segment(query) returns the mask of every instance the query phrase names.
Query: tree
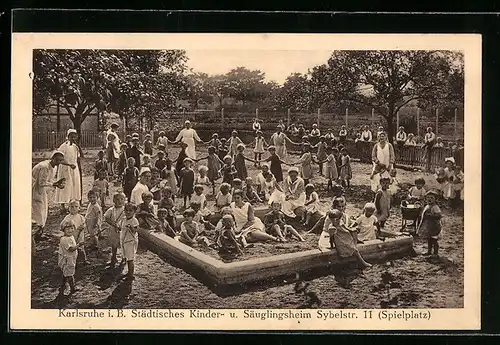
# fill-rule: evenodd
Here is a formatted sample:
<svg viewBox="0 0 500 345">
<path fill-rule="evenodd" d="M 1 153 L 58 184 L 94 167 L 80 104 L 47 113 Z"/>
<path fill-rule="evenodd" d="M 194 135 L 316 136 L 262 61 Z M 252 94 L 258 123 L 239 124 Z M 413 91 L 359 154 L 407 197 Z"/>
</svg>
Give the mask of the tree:
<svg viewBox="0 0 500 345">
<path fill-rule="evenodd" d="M 228 96 L 229 94 L 228 82 L 225 75 L 215 75 L 213 76 L 209 76 L 204 85 L 206 89 L 206 93 L 211 95 L 212 97 L 216 99 L 219 104 L 219 107 L 222 107 L 223 105 L 224 98 Z"/>
<path fill-rule="evenodd" d="M 416 100 L 421 104 L 436 104 L 441 101 L 457 100 L 463 89 L 463 65 L 460 61 L 460 54 L 441 51 L 337 51 L 332 54 L 326 65 L 315 67 L 312 72 L 312 88 L 314 96 L 325 102 L 339 102 L 343 101 L 366 105 L 374 108 L 386 119 L 390 141 L 394 133 L 394 120 L 398 111 L 410 102 Z"/>
<path fill-rule="evenodd" d="M 112 110 L 123 116 L 128 116 L 140 110 L 141 114 L 158 111 L 164 106 L 175 101 L 175 95 L 187 84 L 181 76 L 184 74 L 186 57 L 184 51 L 174 50 L 169 51 L 125 50 L 35 50 L 34 55 L 34 109 L 37 111 L 46 108 L 56 101 L 66 110 L 75 128 L 80 133 L 81 124 L 92 111 Z"/>
<path fill-rule="evenodd" d="M 276 100 L 279 106 L 284 108 L 298 110 L 309 110 L 311 106 L 311 102 L 310 83 L 307 75 L 298 73 L 293 73 L 287 78 L 282 87 L 278 91 L 276 96 Z"/>
<path fill-rule="evenodd" d="M 267 89 L 264 81 L 265 77 L 264 73 L 258 70 L 250 70 L 244 67 L 237 67 L 226 74 L 228 95 L 241 102 L 244 104 L 246 102 L 264 99 L 266 96 Z"/>
</svg>

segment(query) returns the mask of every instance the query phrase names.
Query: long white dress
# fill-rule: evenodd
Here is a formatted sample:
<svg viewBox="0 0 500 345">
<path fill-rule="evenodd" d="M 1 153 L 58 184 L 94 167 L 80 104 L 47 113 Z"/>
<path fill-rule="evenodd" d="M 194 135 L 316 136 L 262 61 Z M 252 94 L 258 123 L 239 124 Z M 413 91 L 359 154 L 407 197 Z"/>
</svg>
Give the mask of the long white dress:
<svg viewBox="0 0 500 345">
<path fill-rule="evenodd" d="M 47 191 L 52 188 L 52 182 L 55 172 L 55 170 L 50 163 L 50 160 L 46 160 L 39 163 L 33 167 L 32 172 L 32 221 L 43 227 L 46 223 L 48 212 L 48 198 Z"/>
<path fill-rule="evenodd" d="M 109 134 L 110 134 L 114 135 L 114 139 L 112 140 L 113 148 L 113 152 L 115 159 L 118 159 L 119 157 L 120 149 L 120 145 L 119 138 L 116 132 L 112 131 L 112 129 L 109 129 L 106 133 L 106 146 L 107 148 L 110 141 L 108 139 Z"/>
<path fill-rule="evenodd" d="M 285 133 L 281 132 L 280 133 L 276 132 L 271 136 L 271 140 L 272 144 L 276 147 L 276 154 L 283 160 L 285 160 L 287 155 L 286 142 L 287 137 Z"/>
<path fill-rule="evenodd" d="M 265 227 L 262 221 L 258 217 L 254 217 L 254 221 L 252 225 L 246 228 L 242 228 L 248 221 L 248 210 L 251 204 L 247 202 L 240 208 L 235 205 L 235 202 L 231 202 L 230 206 L 233 212 L 234 220 L 235 218 L 235 224 L 237 229 L 243 236 L 253 231 L 259 230 L 264 231 Z"/>
<path fill-rule="evenodd" d="M 56 203 L 67 203 L 71 200 L 82 200 L 81 191 L 80 172 L 77 161 L 80 156 L 80 152 L 78 147 L 75 143 L 70 145 L 69 141 L 66 141 L 57 149 L 64 154 L 65 161 L 69 164 L 77 165 L 75 169 L 65 165 L 59 165 L 57 171 L 57 181 L 64 177 L 66 180 L 64 189 L 56 189 L 55 195 L 54 199 Z"/>
<path fill-rule="evenodd" d="M 176 141 L 182 140 L 180 141 L 184 142 L 187 146 L 186 150 L 186 154 L 189 158 L 193 159 L 196 159 L 195 144 L 195 140 L 199 141 L 201 140 L 194 129 L 192 128 L 183 128 L 179 133 L 176 139 Z"/>
</svg>

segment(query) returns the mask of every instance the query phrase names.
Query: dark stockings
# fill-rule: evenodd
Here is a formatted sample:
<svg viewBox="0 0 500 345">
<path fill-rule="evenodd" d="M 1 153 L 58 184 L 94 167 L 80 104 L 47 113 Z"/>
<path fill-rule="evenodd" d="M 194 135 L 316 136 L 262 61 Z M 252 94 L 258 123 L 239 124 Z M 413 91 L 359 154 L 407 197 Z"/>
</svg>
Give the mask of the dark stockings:
<svg viewBox="0 0 500 345">
<path fill-rule="evenodd" d="M 433 238 L 428 238 L 428 249 L 427 254 L 433 254 L 438 255 L 439 246 L 438 241 L 437 239 Z"/>
</svg>

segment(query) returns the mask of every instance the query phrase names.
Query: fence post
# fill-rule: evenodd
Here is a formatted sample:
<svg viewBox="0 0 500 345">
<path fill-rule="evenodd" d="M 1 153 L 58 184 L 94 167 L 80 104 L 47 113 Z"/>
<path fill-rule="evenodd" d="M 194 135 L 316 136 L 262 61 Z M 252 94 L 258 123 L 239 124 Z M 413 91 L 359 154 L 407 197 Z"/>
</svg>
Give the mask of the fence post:
<svg viewBox="0 0 500 345">
<path fill-rule="evenodd" d="M 345 115 L 345 123 L 347 129 L 348 126 L 348 109 L 346 106 Z"/>
<path fill-rule="evenodd" d="M 318 108 L 317 113 L 317 123 L 318 127 L 320 126 L 320 122 L 321 112 L 320 108 Z"/>
<path fill-rule="evenodd" d="M 454 140 L 458 139 L 457 138 L 457 114 L 458 110 L 459 109 L 455 108 L 454 113 Z"/>
<path fill-rule="evenodd" d="M 223 130 L 224 128 L 224 123 L 225 125 L 224 116 L 224 108 L 221 108 L 221 126 Z"/>
<path fill-rule="evenodd" d="M 398 109 L 396 116 L 397 124 L 396 128 L 399 129 L 400 123 L 400 113 Z"/>
<path fill-rule="evenodd" d="M 374 126 L 374 122 L 375 112 L 373 107 L 371 110 L 371 127 L 373 130 Z"/>
<path fill-rule="evenodd" d="M 287 110 L 287 127 L 291 126 L 290 125 L 291 119 L 291 111 L 289 107 Z"/>
<path fill-rule="evenodd" d="M 419 115 L 419 108 L 417 107 L 416 121 L 417 125 L 417 137 L 419 137 L 420 130 Z"/>
<path fill-rule="evenodd" d="M 437 107 L 436 110 L 436 124 L 435 133 L 437 137 L 438 134 L 438 127 L 439 115 L 439 111 Z"/>
<path fill-rule="evenodd" d="M 257 107 L 255 110 L 255 115 L 258 120 L 259 114 L 259 110 Z"/>
</svg>

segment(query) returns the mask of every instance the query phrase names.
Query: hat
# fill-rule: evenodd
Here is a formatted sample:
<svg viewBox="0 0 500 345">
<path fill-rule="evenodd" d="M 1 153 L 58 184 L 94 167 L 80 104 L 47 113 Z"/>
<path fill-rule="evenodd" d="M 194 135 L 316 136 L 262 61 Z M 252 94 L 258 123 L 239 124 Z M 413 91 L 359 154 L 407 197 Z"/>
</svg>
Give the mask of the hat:
<svg viewBox="0 0 500 345">
<path fill-rule="evenodd" d="M 187 120 L 183 123 L 186 124 L 190 124 L 192 123 L 188 120 Z"/>
<path fill-rule="evenodd" d="M 294 172 L 299 173 L 299 171 L 297 167 L 290 167 L 288 171 L 288 173 Z"/>
<path fill-rule="evenodd" d="M 455 159 L 452 157 L 448 157 L 446 158 L 445 159 L 445 163 L 449 161 L 453 163 L 454 165 L 455 163 Z"/>
<path fill-rule="evenodd" d="M 78 134 L 77 133 L 76 129 L 73 129 L 71 128 L 67 130 L 67 136 L 68 136 L 72 133 Z"/>
<path fill-rule="evenodd" d="M 52 153 L 50 157 L 52 159 L 54 156 L 59 154 L 60 155 L 64 157 L 64 153 L 62 151 L 56 150 L 53 152 Z"/>
<path fill-rule="evenodd" d="M 370 202 L 365 204 L 363 209 L 365 210 L 369 209 L 367 210 L 374 210 L 376 209 L 376 205 L 373 203 Z"/>
<path fill-rule="evenodd" d="M 139 176 L 141 176 L 145 173 L 151 172 L 150 168 L 146 167 L 142 167 L 140 171 Z"/>
<path fill-rule="evenodd" d="M 306 185 L 305 188 L 306 189 L 312 188 L 313 190 L 315 188 L 314 184 L 309 183 L 309 184 Z"/>
<path fill-rule="evenodd" d="M 183 162 L 184 163 L 190 161 L 188 162 L 192 162 L 194 161 L 190 158 L 188 157 L 184 159 Z"/>
</svg>

